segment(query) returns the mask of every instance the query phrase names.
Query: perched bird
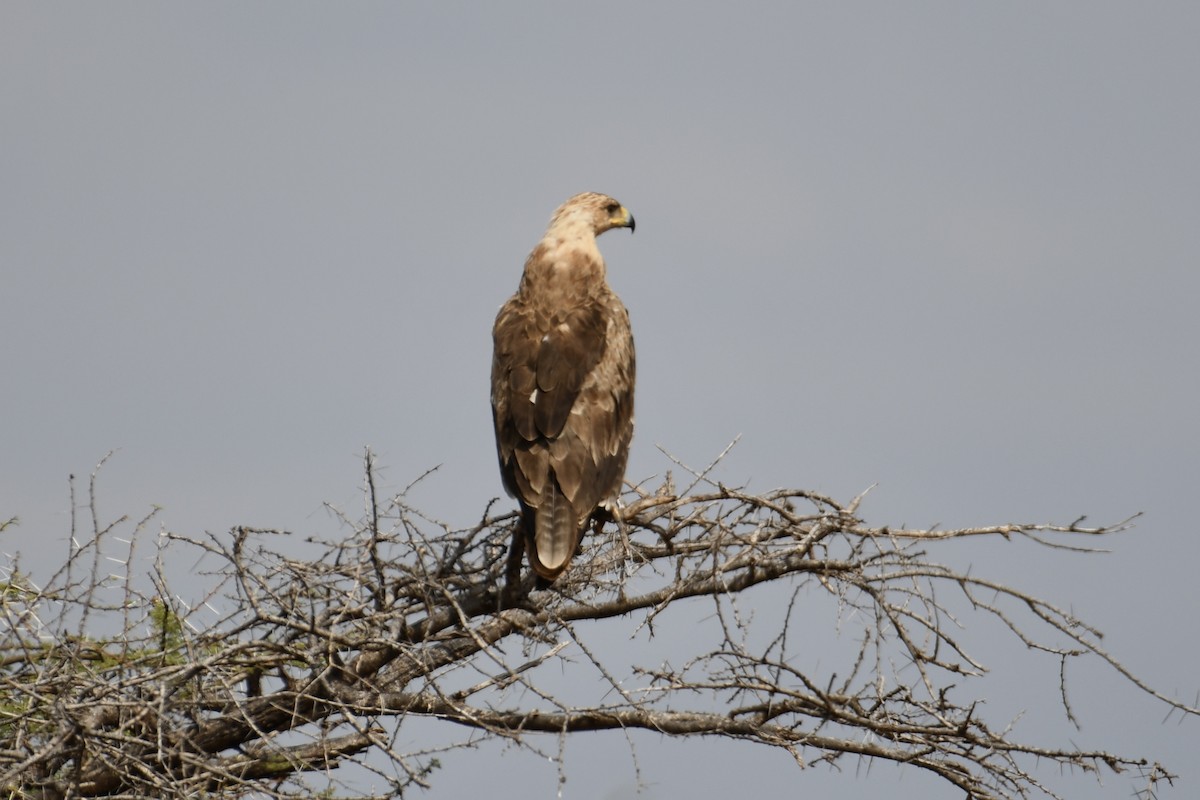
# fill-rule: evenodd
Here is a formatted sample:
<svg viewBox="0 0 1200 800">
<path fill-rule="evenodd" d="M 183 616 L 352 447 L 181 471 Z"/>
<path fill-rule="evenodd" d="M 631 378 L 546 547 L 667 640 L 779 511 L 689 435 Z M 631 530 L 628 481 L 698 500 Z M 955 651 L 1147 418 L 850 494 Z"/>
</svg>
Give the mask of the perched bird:
<svg viewBox="0 0 1200 800">
<path fill-rule="evenodd" d="M 529 562 L 544 587 L 565 571 L 579 546 L 584 528 L 598 507 L 615 501 L 620 492 L 632 436 L 635 353 L 627 309 L 606 282 L 606 268 L 595 237 L 615 227 L 635 228 L 634 216 L 613 198 L 597 193 L 582 193 L 571 198 L 556 210 L 544 235 L 527 258 L 519 288 L 500 310 L 493 328 L 494 349 L 491 376 L 491 400 L 500 470 L 505 488 L 521 505 L 521 533 Z"/>
</svg>

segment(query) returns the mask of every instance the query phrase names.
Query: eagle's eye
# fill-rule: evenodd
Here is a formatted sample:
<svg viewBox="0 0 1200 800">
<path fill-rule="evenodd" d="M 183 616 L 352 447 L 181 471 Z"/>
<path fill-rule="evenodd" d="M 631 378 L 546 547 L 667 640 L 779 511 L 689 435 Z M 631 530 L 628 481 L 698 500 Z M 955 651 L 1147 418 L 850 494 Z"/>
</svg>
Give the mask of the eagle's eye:
<svg viewBox="0 0 1200 800">
<path fill-rule="evenodd" d="M 607 213 L 611 216 L 619 211 L 621 207 L 618 203 L 612 202 L 607 205 L 606 208 Z"/>
</svg>

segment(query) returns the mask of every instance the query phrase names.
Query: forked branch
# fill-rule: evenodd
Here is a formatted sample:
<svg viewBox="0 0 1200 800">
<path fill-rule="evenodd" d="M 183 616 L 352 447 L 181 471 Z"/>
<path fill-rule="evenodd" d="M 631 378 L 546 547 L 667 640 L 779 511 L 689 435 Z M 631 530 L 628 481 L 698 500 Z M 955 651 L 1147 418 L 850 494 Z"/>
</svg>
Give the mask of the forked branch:
<svg viewBox="0 0 1200 800">
<path fill-rule="evenodd" d="M 514 514 L 492 513 L 459 530 L 420 515 L 399 495 L 383 500 L 368 456 L 365 514 L 329 540 L 301 542 L 281 531 L 244 528 L 202 538 L 162 534 L 147 575 L 129 566 L 150 519 L 105 524 L 95 513 L 88 536 L 75 531 L 64 568 L 38 585 L 13 566 L 1 597 L 5 630 L 0 645 L 0 786 L 14 798 L 255 796 L 277 798 L 307 797 L 338 782 L 336 766 L 351 762 L 387 778 L 396 793 L 430 783 L 447 752 L 495 736 L 535 750 L 542 735 L 562 736 L 578 731 L 642 729 L 675 736 L 720 736 L 785 749 L 802 766 L 848 758 L 889 761 L 928 771 L 973 798 L 1057 797 L 1039 775 L 1050 765 L 1087 772 L 1139 770 L 1148 798 L 1174 777 L 1145 757 L 1025 742 L 1008 714 L 985 713 L 970 689 L 990 667 L 971 647 L 972 630 L 998 623 L 1013 650 L 1046 654 L 1060 678 L 1064 717 L 1072 720 L 1063 665 L 1074 659 L 1095 658 L 1170 708 L 1191 716 L 1200 710 L 1154 691 L 1100 646 L 1100 632 L 1067 611 L 1007 582 L 937 562 L 929 556 L 943 541 L 973 537 L 1080 550 L 1128 526 L 1005 524 L 948 531 L 870 526 L 859 517 L 860 497 L 845 505 L 813 493 L 789 489 L 753 494 L 714 483 L 702 469 L 686 492 L 676 493 L 670 475 L 656 492 L 632 492 L 619 520 L 597 526 L 571 570 L 545 591 L 504 583 Z M 396 748 L 397 721 L 410 717 L 435 718 L 469 729 L 460 744 L 415 752 Z M 587 643 L 591 621 L 620 617 L 632 635 L 628 652 L 601 655 Z M 164 567 L 167 554 L 189 564 L 199 556 L 211 584 L 185 602 Z M 836 631 L 842 643 L 819 673 L 797 644 Z M 670 614 L 709 619 L 680 641 L 659 624 Z M 121 550 L 126 571 L 101 574 L 101 555 Z M 560 674 L 600 676 L 600 694 L 583 689 L 597 681 L 555 681 Z"/>
</svg>

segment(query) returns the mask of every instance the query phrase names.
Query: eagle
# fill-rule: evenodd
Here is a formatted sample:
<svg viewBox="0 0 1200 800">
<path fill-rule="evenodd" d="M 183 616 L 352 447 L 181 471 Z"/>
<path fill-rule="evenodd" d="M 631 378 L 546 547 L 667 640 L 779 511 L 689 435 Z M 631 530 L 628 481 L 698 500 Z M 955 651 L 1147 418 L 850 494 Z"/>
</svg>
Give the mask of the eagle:
<svg viewBox="0 0 1200 800">
<path fill-rule="evenodd" d="M 607 195 L 589 192 L 572 197 L 556 210 L 543 237 L 528 256 L 517 292 L 501 307 L 494 324 L 491 401 L 499 466 L 505 490 L 520 504 L 519 533 L 539 586 L 548 586 L 568 567 L 580 544 L 584 528 L 600 506 L 610 507 L 620 493 L 634 425 L 635 351 L 627 309 L 606 282 L 606 266 L 595 237 L 613 228 L 635 229 L 635 219 L 625 207 Z"/>
</svg>

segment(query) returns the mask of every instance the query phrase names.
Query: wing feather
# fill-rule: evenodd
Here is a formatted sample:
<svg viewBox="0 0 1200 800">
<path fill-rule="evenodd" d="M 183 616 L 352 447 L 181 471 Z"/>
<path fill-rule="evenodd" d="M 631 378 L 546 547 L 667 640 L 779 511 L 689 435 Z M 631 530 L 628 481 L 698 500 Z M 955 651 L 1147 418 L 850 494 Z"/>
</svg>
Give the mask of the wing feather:
<svg viewBox="0 0 1200 800">
<path fill-rule="evenodd" d="M 552 318 L 535 345 L 535 356 L 538 394 L 534 411 L 537 429 L 543 436 L 554 437 L 560 434 L 587 378 L 604 354 L 606 347 L 605 335 L 607 327 L 603 308 L 595 303 L 589 303 Z"/>
</svg>

